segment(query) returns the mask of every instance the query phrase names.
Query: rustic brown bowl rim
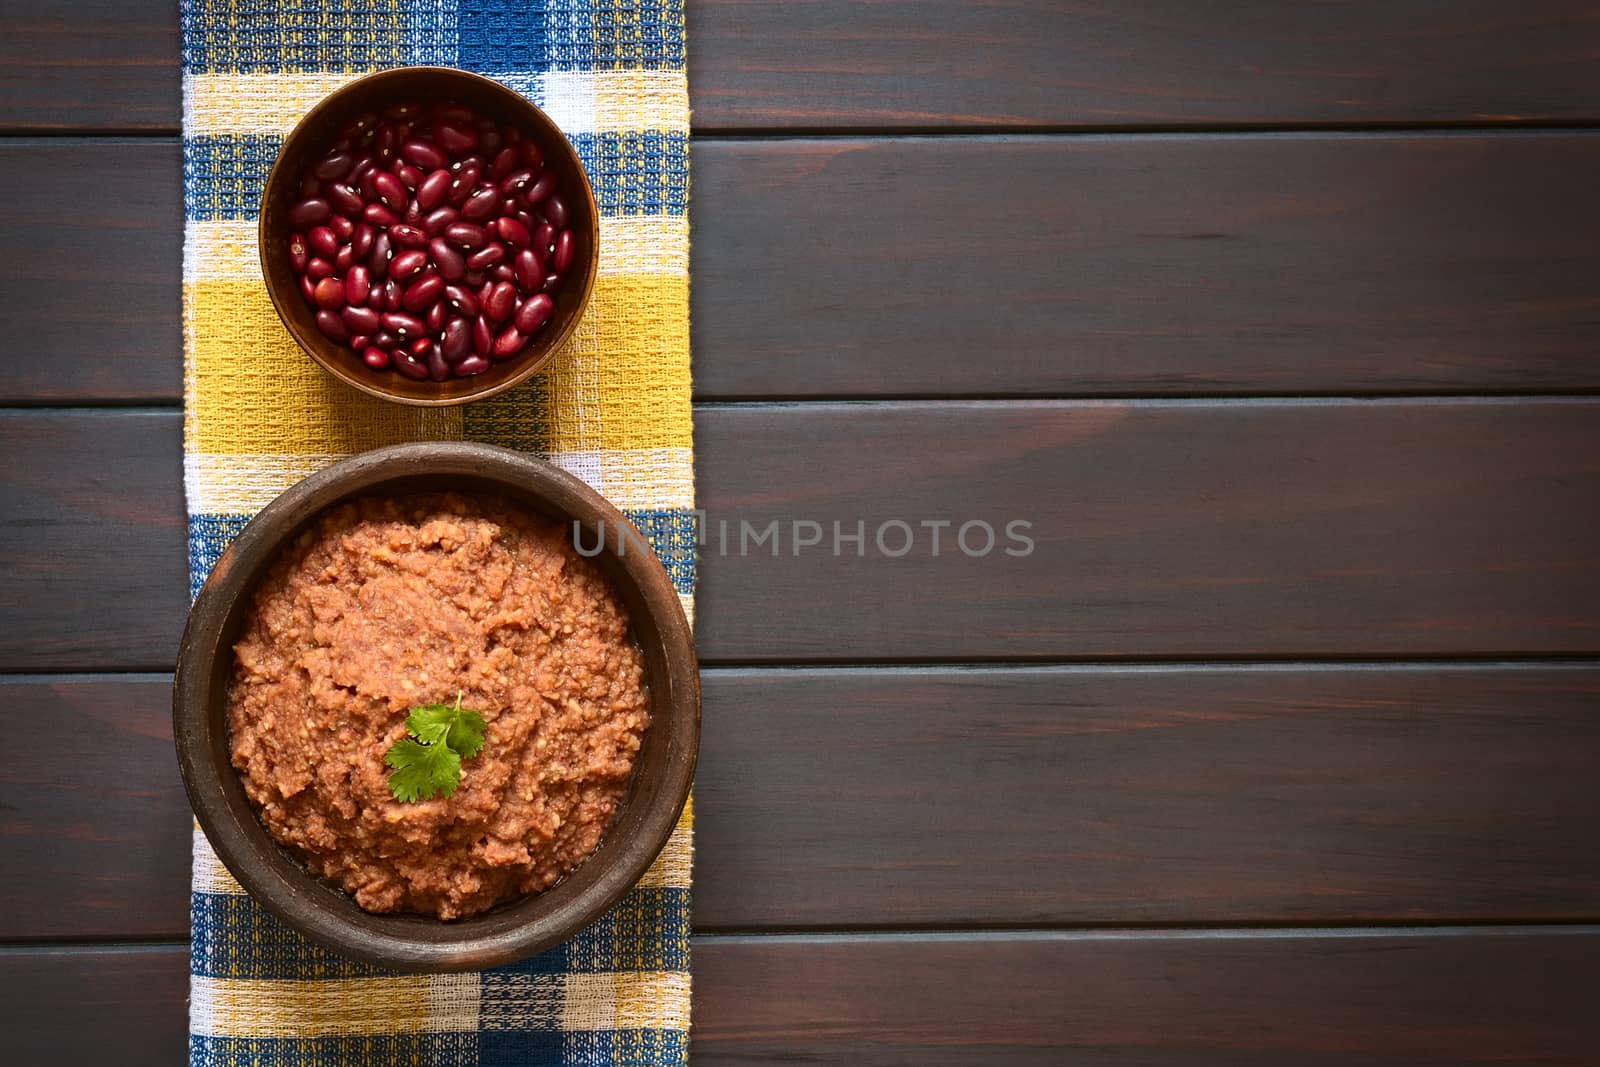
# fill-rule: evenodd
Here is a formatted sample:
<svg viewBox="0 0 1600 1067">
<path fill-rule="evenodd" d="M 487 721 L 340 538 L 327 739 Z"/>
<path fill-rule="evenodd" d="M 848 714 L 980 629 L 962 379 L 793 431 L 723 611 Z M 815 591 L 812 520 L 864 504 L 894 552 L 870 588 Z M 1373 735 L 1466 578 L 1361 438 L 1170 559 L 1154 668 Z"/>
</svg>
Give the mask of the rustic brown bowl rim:
<svg viewBox="0 0 1600 1067">
<path fill-rule="evenodd" d="M 258 210 L 258 259 L 268 296 L 281 323 L 300 349 L 329 375 L 363 393 L 396 403 L 427 407 L 455 406 L 494 396 L 523 383 L 546 367 L 574 332 L 586 312 L 596 284 L 599 258 L 599 212 L 588 173 L 564 132 L 541 108 L 508 86 L 469 71 L 439 66 L 395 67 L 359 77 L 326 95 L 303 115 L 282 142 L 264 184 Z M 576 211 L 587 214 L 587 226 L 577 235 L 580 267 L 557 293 L 557 321 L 534 335 L 533 348 L 475 378 L 414 382 L 392 374 L 380 376 L 355 365 L 353 354 L 320 335 L 299 292 L 285 285 L 274 263 L 288 254 L 269 238 L 269 210 L 285 183 L 298 181 L 299 175 L 286 173 L 286 159 L 293 157 L 304 139 L 317 135 L 325 115 L 345 109 L 351 97 L 383 90 L 390 100 L 438 98 L 437 83 L 452 81 L 499 100 L 535 132 L 548 161 L 557 152 L 562 158 L 563 184 L 575 177 L 581 187 L 564 193 Z M 408 90 L 407 85 L 419 82 L 428 87 Z M 578 294 L 574 306 L 568 292 Z"/>
<path fill-rule="evenodd" d="M 373 915 L 360 909 L 350 896 L 313 876 L 270 836 L 249 802 L 228 757 L 225 705 L 234 642 L 258 580 L 283 547 L 329 508 L 358 497 L 452 488 L 464 493 L 494 493 L 556 518 L 584 526 L 585 545 L 592 545 L 600 521 L 611 531 L 623 530 L 624 516 L 589 486 L 544 460 L 505 448 L 474 443 L 428 442 L 379 448 L 341 461 L 294 484 L 251 519 L 216 564 L 190 610 L 179 651 L 173 691 L 173 724 L 179 766 L 192 809 L 223 864 L 256 900 L 298 932 L 346 957 L 381 967 L 417 972 L 467 971 L 512 962 L 555 946 L 587 927 L 639 881 L 672 834 L 688 797 L 697 759 L 700 722 L 700 687 L 691 631 L 672 580 L 653 553 L 611 543 L 595 559 L 630 608 L 634 635 L 645 655 L 652 715 L 628 798 L 592 856 L 554 887 L 473 917 L 449 922 L 413 915 Z"/>
</svg>

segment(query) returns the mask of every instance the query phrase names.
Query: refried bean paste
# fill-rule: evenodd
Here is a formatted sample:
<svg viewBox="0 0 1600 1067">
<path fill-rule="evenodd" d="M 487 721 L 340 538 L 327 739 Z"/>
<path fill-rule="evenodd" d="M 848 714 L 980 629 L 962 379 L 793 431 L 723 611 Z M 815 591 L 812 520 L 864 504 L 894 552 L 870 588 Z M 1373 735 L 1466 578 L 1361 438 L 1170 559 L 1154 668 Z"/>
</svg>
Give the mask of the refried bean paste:
<svg viewBox="0 0 1600 1067">
<path fill-rule="evenodd" d="M 504 900 L 550 887 L 594 850 L 624 795 L 649 717 L 640 651 L 630 638 L 626 610 L 602 574 L 572 546 L 565 527 L 492 498 L 427 494 L 358 501 L 332 510 L 287 548 L 261 581 L 239 642 L 229 699 L 232 762 L 265 827 L 315 873 L 341 886 L 368 912 L 411 911 L 449 919 L 472 915 Z M 454 702 L 458 694 L 488 722 L 484 750 L 461 763 L 461 782 L 452 797 L 398 802 L 388 789 L 384 752 L 406 734 L 405 719 L 414 705 Z"/>
</svg>

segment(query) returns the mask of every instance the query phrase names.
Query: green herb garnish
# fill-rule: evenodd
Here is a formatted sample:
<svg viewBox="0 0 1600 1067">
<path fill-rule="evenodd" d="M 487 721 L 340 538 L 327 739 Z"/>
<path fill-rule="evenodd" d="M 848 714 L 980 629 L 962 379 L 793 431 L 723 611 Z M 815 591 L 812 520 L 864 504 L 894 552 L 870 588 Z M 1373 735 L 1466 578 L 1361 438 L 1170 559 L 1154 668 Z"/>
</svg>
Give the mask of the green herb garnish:
<svg viewBox="0 0 1600 1067">
<path fill-rule="evenodd" d="M 483 748 L 487 724 L 479 712 L 461 707 L 462 695 L 459 691 L 454 705 L 438 704 L 418 706 L 411 709 L 406 721 L 409 736 L 396 741 L 385 754 L 385 763 L 395 770 L 388 776 L 388 785 L 395 798 L 402 802 L 412 802 L 437 796 L 451 797 L 460 783 L 462 759 L 476 756 Z"/>
</svg>

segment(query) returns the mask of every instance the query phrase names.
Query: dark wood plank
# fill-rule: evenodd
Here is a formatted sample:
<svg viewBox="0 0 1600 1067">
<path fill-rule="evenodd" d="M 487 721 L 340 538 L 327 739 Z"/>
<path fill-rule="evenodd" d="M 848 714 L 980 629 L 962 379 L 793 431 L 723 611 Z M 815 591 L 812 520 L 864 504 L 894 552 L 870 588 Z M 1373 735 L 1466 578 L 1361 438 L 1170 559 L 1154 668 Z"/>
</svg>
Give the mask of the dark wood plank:
<svg viewBox="0 0 1600 1067">
<path fill-rule="evenodd" d="M 698 601 L 697 638 L 703 659 L 722 662 L 1010 657 L 1239 657 L 1590 653 L 1600 644 L 1600 482 L 1600 400 L 1524 401 L 1011 403 L 738 405 L 700 409 L 696 426 L 698 500 L 709 516 Z M 1006 534 L 1015 521 L 1029 521 L 1032 552 Z M 776 522 L 781 544 L 742 539 L 745 523 L 758 536 Z M 951 539 L 967 522 L 990 524 L 969 528 L 967 555 Z M 950 522 L 935 556 L 931 522 Z M 796 534 L 823 542 L 795 553 Z M 866 536 L 860 548 L 833 535 Z"/>
<path fill-rule="evenodd" d="M 705 676 L 705 725 L 698 785 L 695 919 L 698 930 L 903 925 L 1552 920 L 1600 918 L 1600 843 L 1590 829 L 1600 815 L 1599 669 L 1582 666 L 1335 667 L 1323 668 L 709 670 Z M 189 818 L 171 751 L 167 678 L 2 681 L 0 723 L 27 711 L 36 743 L 30 760 L 0 768 L 0 835 L 29 860 L 23 876 L 0 880 L 0 939 L 178 938 L 187 930 Z"/>
<path fill-rule="evenodd" d="M 1369 0 L 1311 7 L 1261 0 L 1236 0 L 1223 9 L 1176 0 L 974 3 L 969 0 L 763 3 L 746 0 L 693 0 L 689 6 L 690 82 L 696 122 L 699 127 L 913 127 L 1070 125 L 1095 127 L 1180 126 L 1193 124 L 1427 122 L 1577 119 L 1595 116 L 1600 20 L 1580 0 L 1542 0 L 1514 6 L 1492 0 L 1439 4 L 1421 0 Z"/>
<path fill-rule="evenodd" d="M 1322 1067 L 1488 1063 L 1592 1064 L 1600 1041 L 1600 1016 L 1592 1010 L 1592 973 L 1600 958 L 1600 934 L 1549 929 L 1458 931 L 1054 935 L 717 939 L 696 947 L 694 1057 L 701 1064 L 828 1062 L 871 1065 L 1058 1064 L 1155 1067 Z"/>
<path fill-rule="evenodd" d="M 1597 341 L 1600 209 L 1583 178 L 1600 169 L 1600 135 L 1093 137 L 695 144 L 693 337 L 697 395 L 703 398 L 968 395 L 1244 394 L 1594 389 L 1600 386 Z"/>
<path fill-rule="evenodd" d="M 172 130 L 178 126 L 180 103 L 178 7 L 158 0 L 57 0 L 48 4 L 3 0 L 0 10 L 0 130 Z"/>
<path fill-rule="evenodd" d="M 173 400 L 181 395 L 180 291 L 182 234 L 181 167 L 177 145 L 120 141 L 89 142 L 28 140 L 0 142 L 0 186 L 9 192 L 0 204 L 0 302 L 8 327 L 1 345 L 10 381 L 0 399 L 36 403 L 120 400 Z"/>
<path fill-rule="evenodd" d="M 1274 922 L 1303 923 L 1406 919 L 1434 921 L 1600 917 L 1600 716 L 1600 672 L 1587 668 L 1340 668 L 1222 668 L 712 671 L 706 675 L 702 762 L 697 784 L 696 923 L 707 927 Z"/>
<path fill-rule="evenodd" d="M 1590 534 L 1600 520 L 1600 399 L 1558 400 L 926 403 L 704 406 L 697 411 L 698 487 L 710 520 L 702 560 L 697 634 L 702 658 L 716 663 L 902 659 L 1268 657 L 1577 654 L 1600 652 L 1600 546 Z M 16 573 L 16 606 L 0 639 L 0 670 L 138 669 L 169 665 L 185 609 L 177 413 L 81 411 L 0 415 L 8 520 L 0 529 L 0 563 Z M 966 522 L 991 524 L 994 548 L 972 559 L 952 539 Z M 747 542 L 741 556 L 741 523 L 758 535 L 777 522 L 780 544 Z M 1032 550 L 1004 533 L 1012 521 L 1028 521 Z M 865 544 L 833 546 L 834 523 L 844 537 L 864 530 Z M 987 546 L 981 526 L 970 528 L 966 548 L 978 554 Z M 795 522 L 799 533 L 822 542 L 794 554 Z M 937 557 L 927 523 L 946 522 Z"/>
<path fill-rule="evenodd" d="M 1356 1063 L 1400 1067 L 1516 1062 L 1576 1067 L 1592 1063 L 1600 1034 L 1591 991 L 1600 938 L 1593 928 L 1441 930 L 763 937 L 695 939 L 693 1054 L 696 1063 L 1005 1064 L 1084 1064 L 1114 1067 L 1336 1067 Z M 185 1030 L 186 956 L 182 945 L 144 948 L 0 951 L 0 992 L 10 1009 L 0 1017 L 0 1038 L 22 1063 L 170 1065 L 181 1053 Z"/>
<path fill-rule="evenodd" d="M 696 143 L 693 326 L 697 394 L 703 398 L 1550 391 L 1600 388 L 1595 332 L 1600 208 L 1583 177 L 1600 169 L 1600 134 L 1531 135 L 1077 138 Z M 177 284 L 182 230 L 176 144 L 0 143 L 0 185 L 20 193 L 0 206 L 0 305 L 8 312 L 10 365 L 0 400 L 39 402 L 116 399 L 173 402 L 179 395 L 181 354 Z"/>
<path fill-rule="evenodd" d="M 1514 7 L 1489 0 L 1441 5 L 1420 0 L 1366 0 L 1306 10 L 1260 0 L 1234 3 L 1224 16 L 1180 0 L 1154 0 L 1134 6 L 1099 0 L 1068 5 L 1042 0 L 980 5 L 960 0 L 881 0 L 868 4 L 826 0 L 780 4 L 733 0 L 693 0 L 688 4 L 690 76 L 696 124 L 701 128 L 1077 126 L 1104 127 L 1368 122 L 1577 121 L 1597 117 L 1593 57 L 1600 35 L 1592 10 L 1577 0 L 1534 0 Z M 45 7 L 8 2 L 0 12 L 0 129 L 174 129 L 179 121 L 177 10 L 156 0 L 63 0 Z"/>
<path fill-rule="evenodd" d="M 0 763 L 0 834 L 14 857 L 27 857 L 0 885 L 0 938 L 168 938 L 185 936 L 188 929 L 188 889 L 191 815 L 181 786 L 172 741 L 169 678 L 0 678 L 0 723 L 14 735 L 27 734 L 30 758 Z"/>
<path fill-rule="evenodd" d="M 166 1067 L 185 1062 L 187 1041 L 188 952 L 185 944 L 149 947 L 45 948 L 0 948 L 0 995 L 8 1006 L 0 1015 L 0 1038 L 8 1063 L 68 1066 L 114 1063 L 127 1067 Z"/>
<path fill-rule="evenodd" d="M 181 485 L 180 419 L 176 413 L 82 411 L 0 412 L 0 570 L 6 574 L 7 623 L 0 631 L 0 670 L 136 669 L 171 666 L 187 605 L 186 538 Z"/>
</svg>

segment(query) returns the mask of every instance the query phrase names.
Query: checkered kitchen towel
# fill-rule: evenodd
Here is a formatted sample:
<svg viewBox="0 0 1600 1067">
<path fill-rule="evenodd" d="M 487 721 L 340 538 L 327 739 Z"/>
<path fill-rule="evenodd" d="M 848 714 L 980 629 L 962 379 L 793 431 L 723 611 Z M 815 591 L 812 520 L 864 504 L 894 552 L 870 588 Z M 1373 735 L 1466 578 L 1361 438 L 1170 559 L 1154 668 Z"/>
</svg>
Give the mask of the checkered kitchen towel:
<svg viewBox="0 0 1600 1067">
<path fill-rule="evenodd" d="M 291 483 L 340 457 L 382 445 L 420 439 L 470 439 L 536 451 L 581 477 L 626 511 L 656 545 L 688 606 L 693 591 L 692 462 L 688 340 L 687 101 L 682 0 L 239 0 L 182 0 L 185 211 L 185 470 L 193 589 L 248 517 Z M 587 317 L 554 366 L 511 394 L 448 411 L 405 408 L 361 396 L 326 377 L 290 342 L 269 304 L 256 261 L 256 211 L 260 190 L 281 138 L 314 102 L 355 75 L 406 64 L 452 65 L 495 77 L 533 99 L 563 127 L 590 173 L 601 212 L 599 281 Z M 273 1065 L 677 1064 L 686 1060 L 689 1019 L 689 896 L 692 812 L 688 811 L 658 863 L 615 910 L 568 944 L 519 964 L 475 975 L 391 975 L 334 956 L 296 936 L 243 894 L 198 831 L 194 839 L 190 1063 Z"/>
</svg>

